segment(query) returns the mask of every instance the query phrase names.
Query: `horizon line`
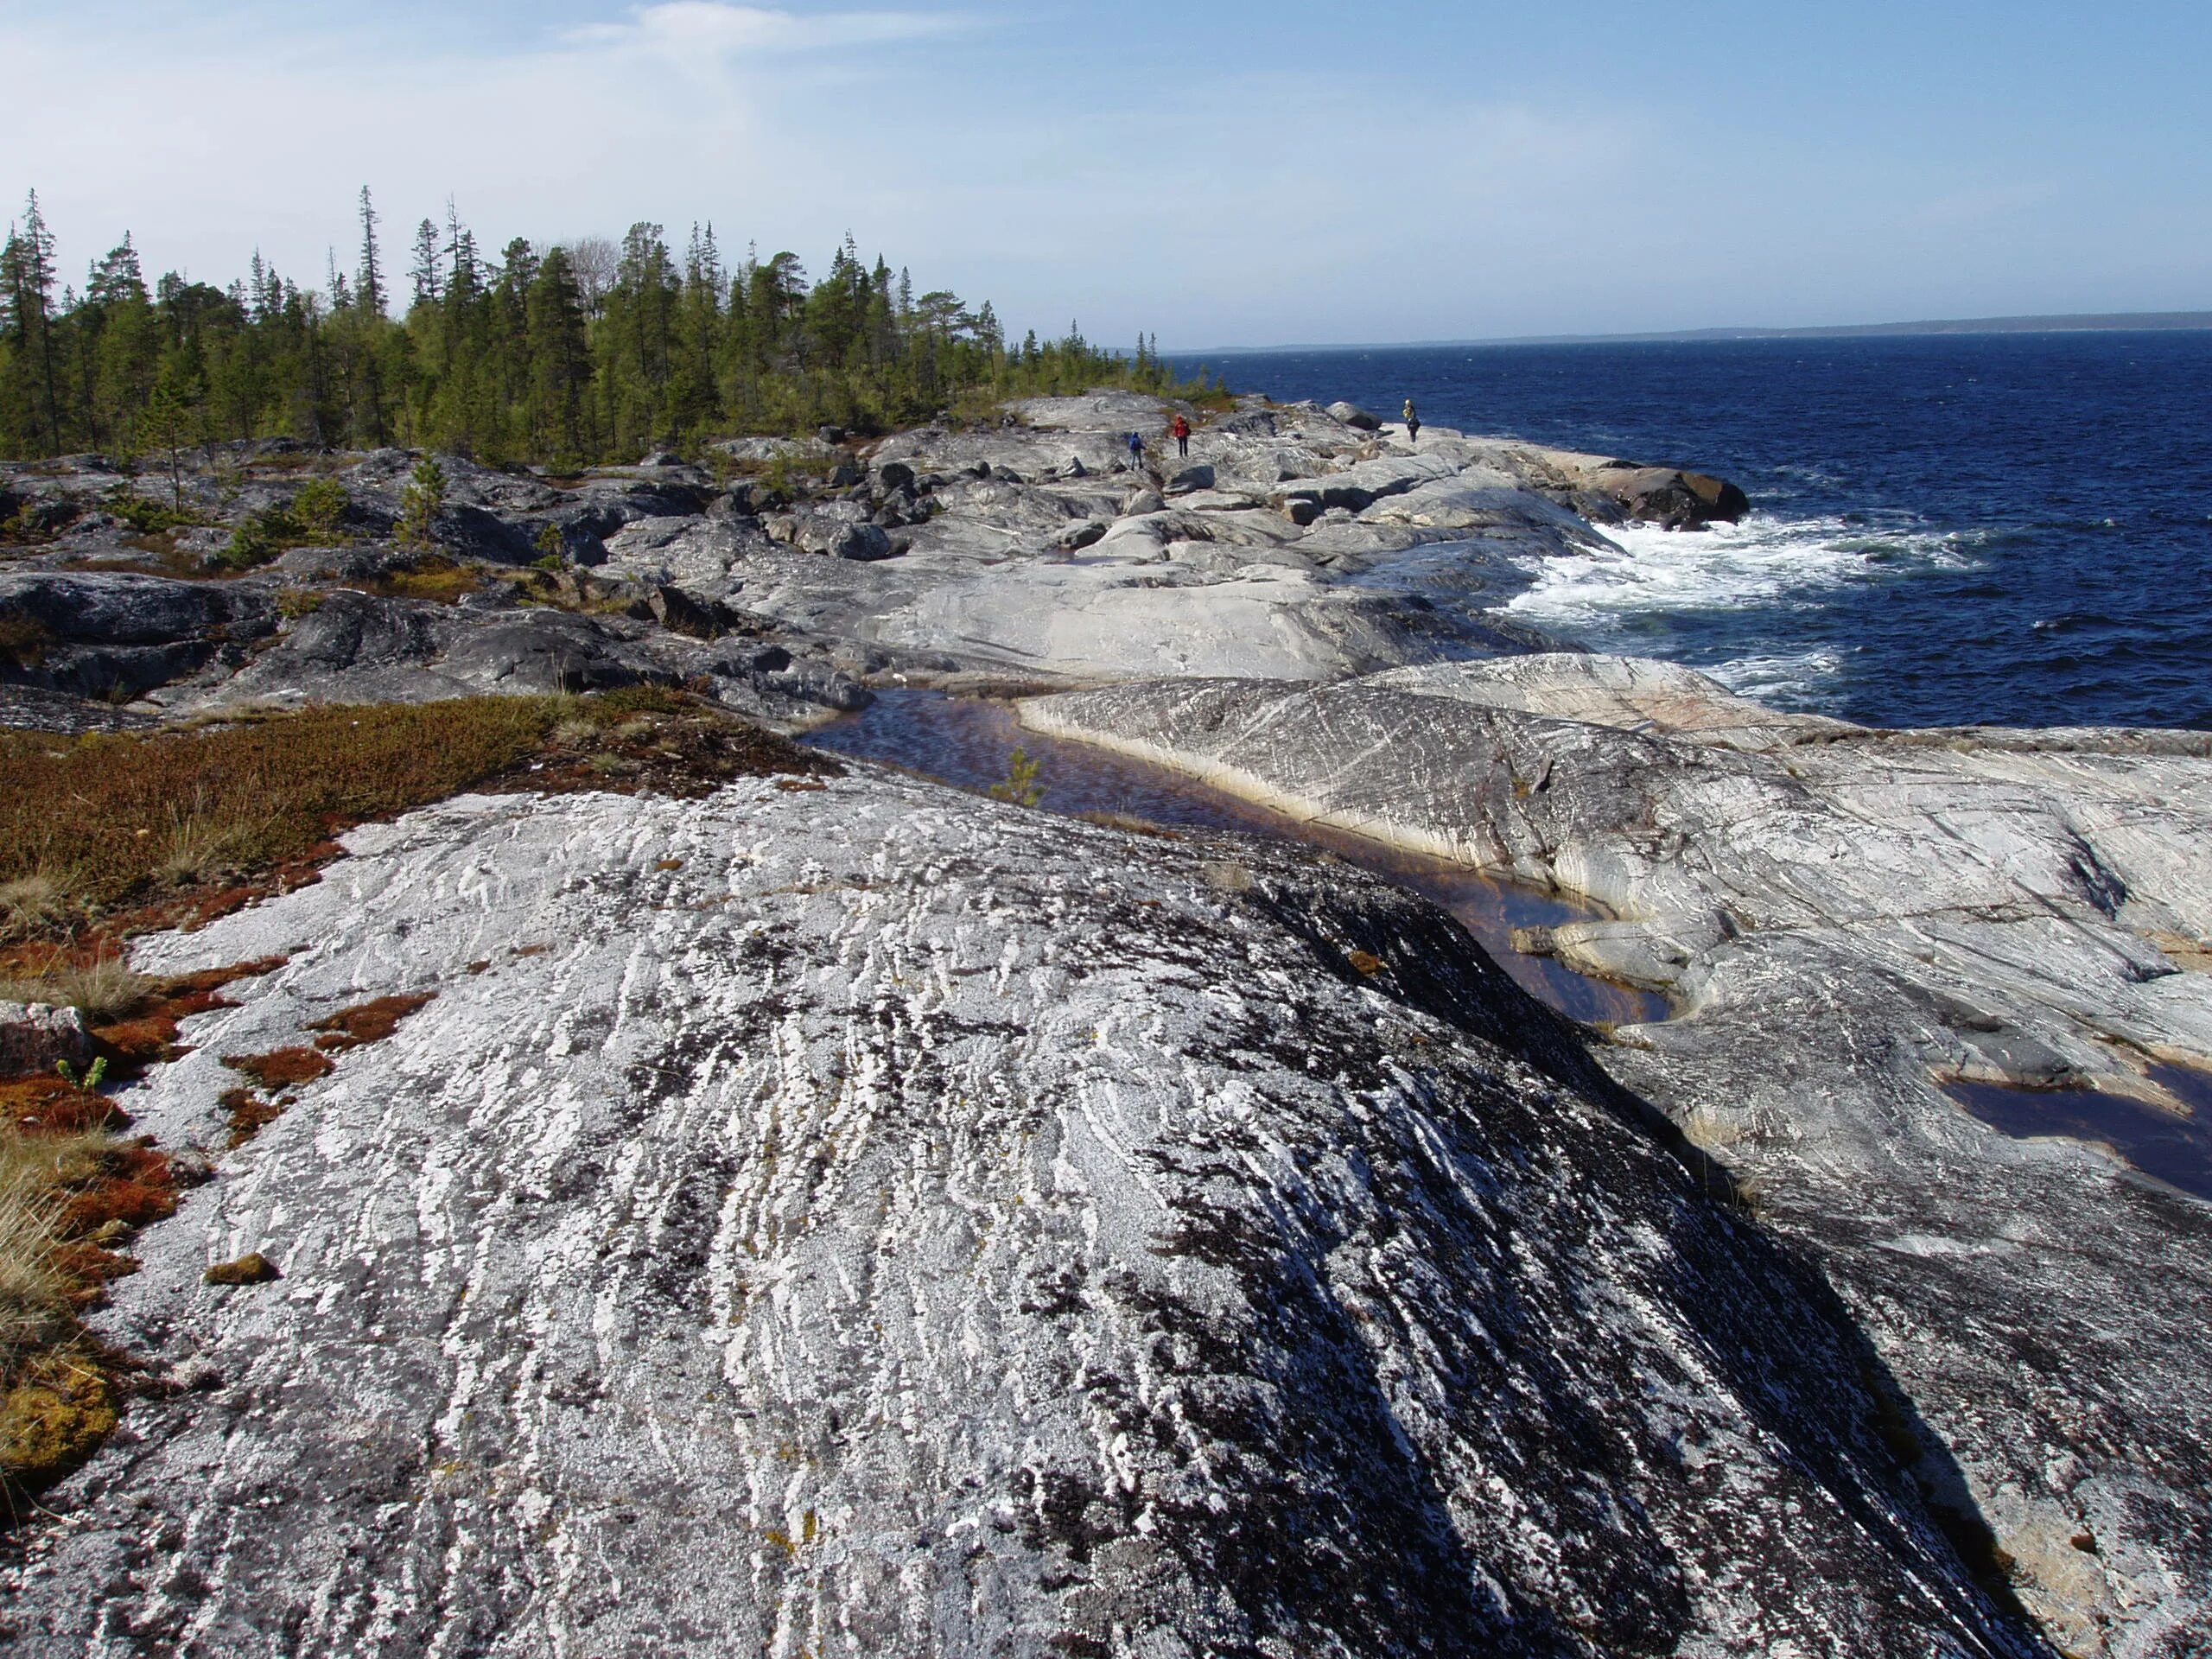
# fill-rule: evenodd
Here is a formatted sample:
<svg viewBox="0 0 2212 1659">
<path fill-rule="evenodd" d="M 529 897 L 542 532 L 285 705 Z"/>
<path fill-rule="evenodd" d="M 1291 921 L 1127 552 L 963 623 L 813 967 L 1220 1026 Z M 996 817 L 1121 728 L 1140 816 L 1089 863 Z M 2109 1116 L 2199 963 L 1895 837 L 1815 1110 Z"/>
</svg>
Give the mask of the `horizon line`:
<svg viewBox="0 0 2212 1659">
<path fill-rule="evenodd" d="M 2212 309 L 2133 312 L 2043 314 L 1962 319 L 1935 319 L 1878 323 L 1769 327 L 1721 327 L 1678 330 L 1547 334 L 1343 342 L 1319 342 L 1160 349 L 1160 357 L 1185 359 L 1224 355 L 1627 343 L 1694 343 L 1770 340 L 2021 333 L 2152 332 L 2163 333 L 2212 330 Z"/>
</svg>

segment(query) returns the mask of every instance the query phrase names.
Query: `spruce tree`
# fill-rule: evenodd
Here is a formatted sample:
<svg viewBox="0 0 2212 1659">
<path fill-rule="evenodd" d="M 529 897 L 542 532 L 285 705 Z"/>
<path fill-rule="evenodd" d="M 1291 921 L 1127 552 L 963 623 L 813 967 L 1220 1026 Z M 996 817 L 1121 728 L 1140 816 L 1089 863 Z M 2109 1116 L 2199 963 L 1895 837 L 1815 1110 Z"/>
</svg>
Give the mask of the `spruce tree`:
<svg viewBox="0 0 2212 1659">
<path fill-rule="evenodd" d="M 414 258 L 410 270 L 415 304 L 435 303 L 441 296 L 443 288 L 440 246 L 436 227 L 431 220 L 426 218 L 418 224 L 414 244 Z"/>
<path fill-rule="evenodd" d="M 29 425 L 41 435 L 47 454 L 61 452 L 60 410 L 53 325 L 54 247 L 35 189 L 29 192 L 22 231 L 11 224 L 6 245 L 0 251 L 0 288 L 5 288 L 8 319 L 29 391 Z"/>
<path fill-rule="evenodd" d="M 386 313 L 388 296 L 383 279 L 376 231 L 379 218 L 373 207 L 370 190 L 365 184 L 359 192 L 359 207 L 361 228 L 361 254 L 354 287 L 355 302 L 362 310 L 380 316 Z"/>
</svg>

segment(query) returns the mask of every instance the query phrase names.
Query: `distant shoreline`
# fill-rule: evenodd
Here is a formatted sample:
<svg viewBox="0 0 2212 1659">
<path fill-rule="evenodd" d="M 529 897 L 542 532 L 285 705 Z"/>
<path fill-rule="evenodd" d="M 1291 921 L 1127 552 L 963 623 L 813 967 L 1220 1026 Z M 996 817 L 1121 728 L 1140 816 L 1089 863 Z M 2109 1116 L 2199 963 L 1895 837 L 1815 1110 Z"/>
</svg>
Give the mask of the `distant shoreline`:
<svg viewBox="0 0 2212 1659">
<path fill-rule="evenodd" d="M 1729 341 L 2054 333 L 2174 332 L 2212 330 L 2212 310 L 2140 313 L 2075 314 L 1788 327 L 1731 327 L 1598 334 L 1567 334 L 1332 344 L 1297 344 L 1168 350 L 1160 355 L 1179 359 L 1281 353 L 1640 343 L 1714 343 Z"/>
</svg>

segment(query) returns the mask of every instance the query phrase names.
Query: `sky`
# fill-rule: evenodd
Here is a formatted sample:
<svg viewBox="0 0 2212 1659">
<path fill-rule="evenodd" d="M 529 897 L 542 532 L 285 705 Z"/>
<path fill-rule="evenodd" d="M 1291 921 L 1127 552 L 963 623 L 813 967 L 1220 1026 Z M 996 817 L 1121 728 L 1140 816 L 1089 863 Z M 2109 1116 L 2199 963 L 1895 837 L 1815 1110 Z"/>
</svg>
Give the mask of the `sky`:
<svg viewBox="0 0 2212 1659">
<path fill-rule="evenodd" d="M 0 217 L 35 188 L 70 280 L 129 231 L 149 267 L 227 283 L 257 251 L 305 286 L 358 259 L 354 200 L 366 184 L 382 216 L 386 268 L 401 269 L 414 224 L 454 203 L 486 249 L 659 224 L 679 249 L 693 222 L 711 222 L 726 251 L 791 250 L 819 271 L 843 236 L 1025 328 L 1127 346 L 1147 330 L 1168 350 L 2212 307 L 2212 6 L 2156 0 L 1625 4 L 1191 0 L 1090 5 L 882 0 L 876 5 L 393 0 L 352 3 L 0 0 Z"/>
</svg>

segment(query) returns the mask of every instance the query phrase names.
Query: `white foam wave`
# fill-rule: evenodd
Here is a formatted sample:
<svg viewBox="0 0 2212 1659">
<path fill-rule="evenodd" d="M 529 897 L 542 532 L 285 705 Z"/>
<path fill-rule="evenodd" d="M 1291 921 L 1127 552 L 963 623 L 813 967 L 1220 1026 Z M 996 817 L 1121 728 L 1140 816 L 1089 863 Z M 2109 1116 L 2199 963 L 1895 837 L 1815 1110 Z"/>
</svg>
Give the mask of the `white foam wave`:
<svg viewBox="0 0 2212 1659">
<path fill-rule="evenodd" d="M 1969 555 L 1953 537 L 1910 527 L 1885 528 L 1833 518 L 1794 520 L 1753 513 L 1738 525 L 1717 525 L 1701 531 L 1670 531 L 1645 524 L 1611 527 L 1604 531 L 1606 546 L 1580 556 L 1545 557 L 1529 567 L 1536 580 L 1507 607 L 1554 629 L 1604 635 L 1630 615 L 1817 604 L 1823 590 L 1874 577 L 1897 566 L 1967 563 Z"/>
<path fill-rule="evenodd" d="M 1704 668 L 1703 671 L 1732 692 L 1773 707 L 1796 709 L 1819 706 L 1821 692 L 1842 667 L 1842 655 L 1832 650 L 1818 649 L 1794 654 L 1751 655 Z"/>
</svg>

